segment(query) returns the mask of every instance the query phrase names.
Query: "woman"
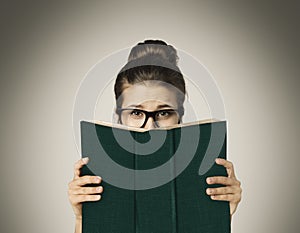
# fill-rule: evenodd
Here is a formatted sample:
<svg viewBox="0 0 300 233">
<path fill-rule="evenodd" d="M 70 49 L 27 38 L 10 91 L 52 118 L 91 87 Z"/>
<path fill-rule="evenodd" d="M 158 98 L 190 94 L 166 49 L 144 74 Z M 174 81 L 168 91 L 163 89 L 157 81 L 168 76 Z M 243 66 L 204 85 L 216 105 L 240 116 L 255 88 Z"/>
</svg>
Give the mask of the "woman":
<svg viewBox="0 0 300 233">
<path fill-rule="evenodd" d="M 118 74 L 114 88 L 117 108 L 115 114 L 117 115 L 119 123 L 129 126 L 138 127 L 149 129 L 157 127 L 163 127 L 181 123 L 184 112 L 183 103 L 184 103 L 186 91 L 184 78 L 177 65 L 178 58 L 176 50 L 171 46 L 160 40 L 146 40 L 132 48 L 127 63 Z M 96 176 L 80 176 L 80 170 L 84 165 L 88 163 L 88 158 L 83 158 L 75 163 L 73 180 L 69 184 L 69 199 L 74 211 L 76 218 L 76 223 L 75 232 L 80 233 L 82 221 L 82 202 L 91 201 L 97 201 L 101 199 L 101 195 L 105 192 L 101 184 L 101 178 Z M 206 191 L 212 200 L 221 201 L 229 201 L 230 207 L 230 214 L 233 215 L 241 199 L 241 186 L 235 175 L 233 164 L 227 160 L 221 159 L 216 159 L 216 163 L 225 167 L 228 175 L 227 177 L 210 177 L 206 180 L 208 184 L 221 184 L 225 187 L 213 188 L 208 188 Z M 83 187 L 88 184 L 98 184 L 98 187 Z"/>
</svg>

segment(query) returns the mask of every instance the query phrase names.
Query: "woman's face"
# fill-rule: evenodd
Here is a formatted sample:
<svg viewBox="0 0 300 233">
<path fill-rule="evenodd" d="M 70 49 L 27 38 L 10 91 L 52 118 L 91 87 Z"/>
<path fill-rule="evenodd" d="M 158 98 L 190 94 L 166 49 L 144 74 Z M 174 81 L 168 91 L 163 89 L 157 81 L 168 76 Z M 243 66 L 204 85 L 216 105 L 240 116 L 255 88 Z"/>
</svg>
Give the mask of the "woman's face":
<svg viewBox="0 0 300 233">
<path fill-rule="evenodd" d="M 179 123 L 179 116 L 177 111 L 178 105 L 176 95 L 176 91 L 172 90 L 172 88 L 165 86 L 154 84 L 150 82 L 144 82 L 136 84 L 129 85 L 123 90 L 122 95 L 123 100 L 121 108 L 122 109 L 119 120 L 123 124 L 130 126 L 136 127 L 140 127 L 148 129 L 173 125 Z M 152 114 L 146 112 L 153 112 Z"/>
</svg>

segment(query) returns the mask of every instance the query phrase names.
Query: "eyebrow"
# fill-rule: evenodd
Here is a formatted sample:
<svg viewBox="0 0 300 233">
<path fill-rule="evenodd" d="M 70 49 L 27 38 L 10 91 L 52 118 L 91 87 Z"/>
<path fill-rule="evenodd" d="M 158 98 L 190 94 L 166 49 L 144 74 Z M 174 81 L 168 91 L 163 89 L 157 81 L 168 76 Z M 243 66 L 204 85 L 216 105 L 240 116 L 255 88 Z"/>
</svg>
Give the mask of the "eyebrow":
<svg viewBox="0 0 300 233">
<path fill-rule="evenodd" d="M 174 108 L 174 107 L 167 104 L 161 104 L 163 105 L 158 105 L 157 108 L 166 108 L 164 107 Z M 141 108 L 144 106 L 142 105 L 130 105 L 127 107 Z"/>
</svg>

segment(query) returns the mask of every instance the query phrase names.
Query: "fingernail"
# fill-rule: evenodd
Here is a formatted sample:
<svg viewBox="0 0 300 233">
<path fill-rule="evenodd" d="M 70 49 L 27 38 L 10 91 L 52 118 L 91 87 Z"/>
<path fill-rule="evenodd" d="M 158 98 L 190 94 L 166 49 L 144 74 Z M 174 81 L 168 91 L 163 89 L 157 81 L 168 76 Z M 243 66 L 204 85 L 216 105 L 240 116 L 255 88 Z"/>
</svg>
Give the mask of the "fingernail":
<svg viewBox="0 0 300 233">
<path fill-rule="evenodd" d="M 212 190 L 210 189 L 208 189 L 206 190 L 207 194 L 211 194 L 212 192 Z"/>
<path fill-rule="evenodd" d="M 89 158 L 87 157 L 83 157 L 85 158 L 82 158 L 83 163 L 86 164 L 88 162 Z"/>
<path fill-rule="evenodd" d="M 210 178 L 208 178 L 206 179 L 207 183 L 211 183 L 212 181 L 212 179 Z"/>
<path fill-rule="evenodd" d="M 100 186 L 96 188 L 97 193 L 98 192 L 102 192 L 103 191 L 103 187 L 101 186 Z"/>
<path fill-rule="evenodd" d="M 94 179 L 95 182 L 99 182 L 100 183 L 102 179 L 100 178 L 102 177 L 96 176 Z"/>
</svg>

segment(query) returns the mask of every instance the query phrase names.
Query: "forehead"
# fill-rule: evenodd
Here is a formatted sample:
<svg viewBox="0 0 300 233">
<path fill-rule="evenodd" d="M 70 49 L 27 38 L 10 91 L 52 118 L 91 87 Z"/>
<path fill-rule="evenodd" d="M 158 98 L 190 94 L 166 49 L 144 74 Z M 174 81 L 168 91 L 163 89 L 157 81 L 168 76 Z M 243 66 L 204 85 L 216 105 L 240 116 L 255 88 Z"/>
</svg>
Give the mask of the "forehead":
<svg viewBox="0 0 300 233">
<path fill-rule="evenodd" d="M 167 86 L 157 85 L 149 83 L 138 83 L 136 84 L 130 85 L 126 88 L 123 90 L 122 95 L 123 100 L 122 107 L 127 107 L 131 105 L 137 105 L 142 104 L 148 107 L 153 108 L 154 108 L 159 105 L 164 104 L 170 105 L 172 107 L 177 107 L 177 103 L 176 92 L 173 88 Z"/>
</svg>

